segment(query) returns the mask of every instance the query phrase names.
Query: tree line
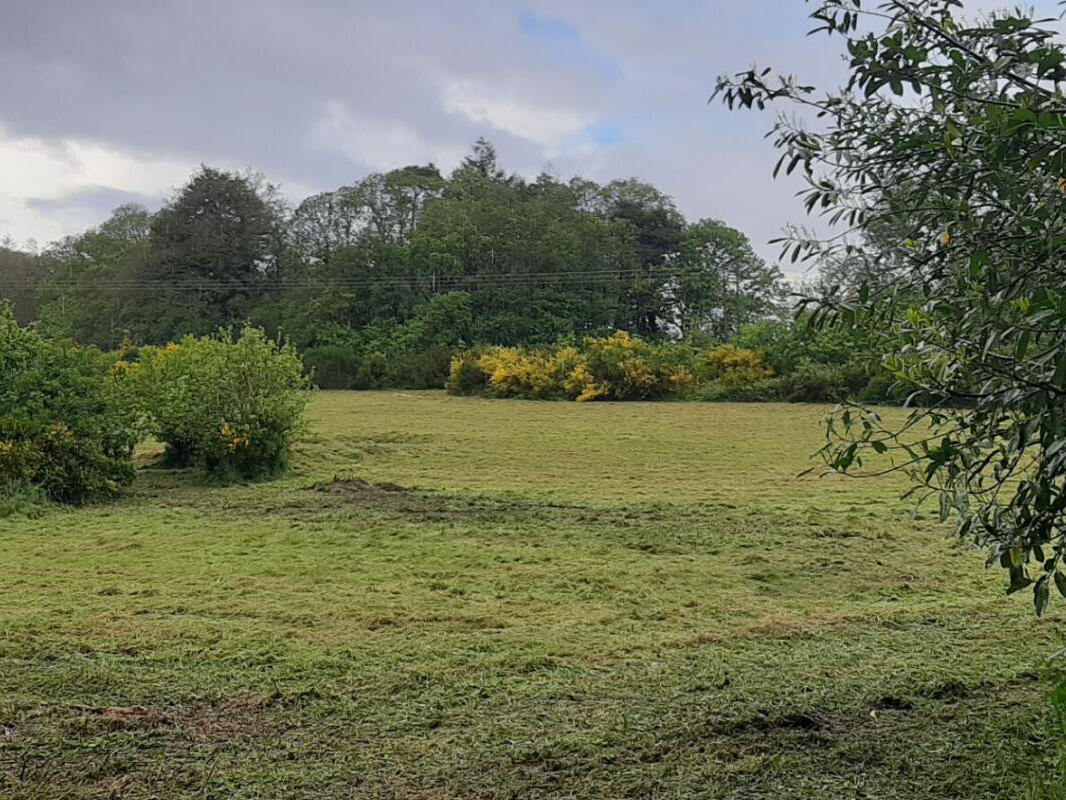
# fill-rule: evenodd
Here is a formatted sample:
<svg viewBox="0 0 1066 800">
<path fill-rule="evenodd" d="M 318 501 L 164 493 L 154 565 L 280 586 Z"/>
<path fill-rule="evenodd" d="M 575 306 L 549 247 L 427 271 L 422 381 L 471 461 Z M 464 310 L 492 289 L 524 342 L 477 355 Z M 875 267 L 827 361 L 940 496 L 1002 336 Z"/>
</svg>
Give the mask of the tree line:
<svg viewBox="0 0 1066 800">
<path fill-rule="evenodd" d="M 0 296 L 12 299 L 21 322 L 34 321 L 43 333 L 113 350 L 124 340 L 155 345 L 246 321 L 286 335 L 301 349 L 356 354 L 448 350 L 476 345 L 533 346 L 620 329 L 648 339 L 723 340 L 778 310 L 785 293 L 781 273 L 756 255 L 745 235 L 719 220 L 686 221 L 670 197 L 649 184 L 631 178 L 600 184 L 577 176 L 565 181 L 544 172 L 532 180 L 503 171 L 491 143 L 480 139 L 459 166 L 445 177 L 435 165 L 407 166 L 309 197 L 292 208 L 263 176 L 202 167 L 154 214 L 137 205 L 121 205 L 101 225 L 54 243 L 39 254 L 20 252 L 9 244 L 0 250 Z"/>
</svg>

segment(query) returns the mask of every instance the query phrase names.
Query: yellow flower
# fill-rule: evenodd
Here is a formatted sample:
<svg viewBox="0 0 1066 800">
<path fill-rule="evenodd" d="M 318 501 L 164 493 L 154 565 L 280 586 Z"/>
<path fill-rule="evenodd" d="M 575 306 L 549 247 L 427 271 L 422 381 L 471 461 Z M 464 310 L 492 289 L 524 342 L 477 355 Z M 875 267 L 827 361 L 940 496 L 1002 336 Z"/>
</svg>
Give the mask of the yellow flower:
<svg viewBox="0 0 1066 800">
<path fill-rule="evenodd" d="M 952 240 L 952 236 L 949 232 L 945 231 L 939 236 L 939 241 L 942 246 L 946 247 L 951 244 Z"/>
<path fill-rule="evenodd" d="M 110 370 L 110 374 L 114 377 L 120 377 L 131 374 L 136 371 L 139 365 L 135 362 L 133 363 L 122 360 L 118 360 L 111 365 Z"/>
<path fill-rule="evenodd" d="M 168 342 L 165 348 L 166 352 L 170 353 L 174 353 L 180 351 L 180 346 L 173 342 Z"/>
<path fill-rule="evenodd" d="M 577 402 L 583 403 L 605 395 L 605 389 L 594 384 L 589 384 L 577 398 Z"/>
</svg>

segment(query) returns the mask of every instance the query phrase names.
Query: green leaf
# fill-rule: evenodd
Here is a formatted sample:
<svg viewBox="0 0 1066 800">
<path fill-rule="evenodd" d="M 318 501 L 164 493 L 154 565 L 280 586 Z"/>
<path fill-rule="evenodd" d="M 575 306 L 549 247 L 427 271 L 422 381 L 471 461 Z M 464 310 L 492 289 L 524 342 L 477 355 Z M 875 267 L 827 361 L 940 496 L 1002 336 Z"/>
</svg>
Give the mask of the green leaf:
<svg viewBox="0 0 1066 800">
<path fill-rule="evenodd" d="M 1048 604 L 1050 591 L 1047 576 L 1043 576 L 1036 584 L 1034 591 L 1034 604 L 1037 616 L 1042 616 Z"/>
<path fill-rule="evenodd" d="M 1066 597 L 1066 575 L 1060 571 L 1056 571 L 1054 574 L 1054 578 L 1055 584 L 1060 594 L 1064 597 Z"/>
<path fill-rule="evenodd" d="M 1020 360 L 1024 358 L 1029 346 L 1031 336 L 1028 331 L 1019 336 L 1014 349 L 1014 358 Z"/>
</svg>

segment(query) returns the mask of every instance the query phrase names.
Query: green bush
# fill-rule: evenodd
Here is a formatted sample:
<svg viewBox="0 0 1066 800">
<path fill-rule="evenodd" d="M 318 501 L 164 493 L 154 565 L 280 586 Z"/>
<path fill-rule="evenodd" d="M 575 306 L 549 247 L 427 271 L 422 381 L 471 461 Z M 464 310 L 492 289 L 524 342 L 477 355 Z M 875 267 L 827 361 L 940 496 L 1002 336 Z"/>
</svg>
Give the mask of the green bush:
<svg viewBox="0 0 1066 800">
<path fill-rule="evenodd" d="M 112 361 L 95 349 L 84 349 L 47 340 L 30 329 L 19 328 L 8 304 L 0 304 L 0 484 L 8 498 L 27 498 L 41 493 L 53 502 L 80 503 L 90 499 L 117 494 L 135 476 L 131 453 L 138 439 L 138 413 L 110 369 Z"/>
<path fill-rule="evenodd" d="M 812 327 L 809 323 L 809 315 L 803 314 L 791 324 L 768 320 L 744 326 L 733 343 L 739 347 L 761 353 L 767 365 L 780 375 L 789 373 L 809 363 L 839 367 L 853 362 L 858 358 L 876 359 L 881 355 L 869 332 L 839 327 Z"/>
<path fill-rule="evenodd" d="M 433 346 L 426 349 L 400 353 L 387 357 L 386 374 L 385 382 L 379 388 L 390 386 L 411 389 L 441 389 L 449 376 L 449 369 L 453 353 L 452 349 L 441 346 Z"/>
<path fill-rule="evenodd" d="M 806 363 L 786 375 L 747 382 L 713 380 L 701 386 L 693 397 L 703 401 L 730 402 L 836 403 L 862 395 L 868 402 L 892 401 L 889 390 L 893 383 L 882 379 L 882 373 L 872 373 L 866 365 L 857 363 L 834 366 Z"/>
<path fill-rule="evenodd" d="M 857 393 L 855 400 L 860 403 L 902 403 L 907 397 L 908 390 L 901 385 L 895 377 L 883 369 L 878 369 L 871 374 L 866 385 Z"/>
<path fill-rule="evenodd" d="M 453 354 L 448 347 L 431 347 L 424 350 L 406 352 L 358 351 L 344 345 L 330 344 L 317 346 L 303 351 L 303 361 L 312 375 L 315 385 L 322 389 L 349 390 L 379 389 L 383 388 L 440 389 L 448 378 L 450 364 Z"/>
<path fill-rule="evenodd" d="M 316 385 L 323 389 L 349 390 L 363 387 L 357 386 L 357 375 L 363 359 L 357 353 L 342 345 L 322 345 L 305 350 L 302 355 L 302 361 L 312 376 Z"/>
<path fill-rule="evenodd" d="M 819 364 L 804 364 L 792 372 L 780 378 L 779 390 L 781 399 L 786 402 L 802 402 L 813 403 L 842 401 L 859 390 L 869 379 L 864 375 L 860 377 L 859 387 L 848 383 L 849 374 L 842 369 Z"/>
<path fill-rule="evenodd" d="M 717 381 L 711 381 L 701 385 L 691 397 L 696 400 L 708 402 L 782 402 L 782 380 L 778 377 L 747 383 L 729 383 Z"/>
<path fill-rule="evenodd" d="M 310 382 L 305 376 L 302 361 L 291 346 L 269 339 L 261 329 L 246 327 L 237 338 L 227 329 L 212 337 L 189 337 L 161 348 L 142 348 L 139 362 L 124 367 L 146 413 L 153 434 L 167 445 L 167 462 L 175 466 L 198 466 L 213 476 L 223 478 L 251 478 L 277 473 L 286 467 L 293 438 L 302 427 L 302 416 L 309 396 Z"/>
<path fill-rule="evenodd" d="M 0 486 L 0 519 L 16 516 L 20 517 L 35 518 L 41 515 L 46 507 L 49 499 L 43 490 L 39 487 L 24 483 L 5 483 Z"/>
</svg>

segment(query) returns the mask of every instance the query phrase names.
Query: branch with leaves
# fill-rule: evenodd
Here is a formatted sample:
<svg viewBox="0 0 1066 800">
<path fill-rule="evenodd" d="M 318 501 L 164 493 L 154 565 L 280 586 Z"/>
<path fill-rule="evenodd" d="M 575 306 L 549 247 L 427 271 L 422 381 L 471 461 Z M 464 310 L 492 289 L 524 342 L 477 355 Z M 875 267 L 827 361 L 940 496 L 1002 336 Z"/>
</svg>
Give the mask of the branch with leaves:
<svg viewBox="0 0 1066 800">
<path fill-rule="evenodd" d="M 775 172 L 800 173 L 806 181 L 803 197 L 806 209 L 849 231 L 829 238 L 789 236 L 782 243 L 793 260 L 824 264 L 862 264 L 849 283 L 825 284 L 803 302 L 813 324 L 863 327 L 880 342 L 886 368 L 911 392 L 913 406 L 905 425 L 892 427 L 875 412 L 843 406 L 829 423 L 823 456 L 832 470 L 861 475 L 865 458 L 910 473 L 917 488 L 938 495 L 942 517 L 956 517 L 959 535 L 988 550 L 989 560 L 1008 570 L 1010 592 L 1032 587 L 1037 614 L 1046 610 L 1052 583 L 1066 596 L 1066 244 L 1066 52 L 1049 22 L 1018 10 L 966 21 L 960 0 L 822 0 L 810 14 L 818 32 L 841 38 L 849 59 L 849 79 L 841 89 L 823 96 L 797 79 L 756 68 L 720 79 L 715 93 L 731 108 L 760 108 L 784 102 L 814 115 L 813 126 L 779 115 L 771 136 L 781 155 Z"/>
</svg>

